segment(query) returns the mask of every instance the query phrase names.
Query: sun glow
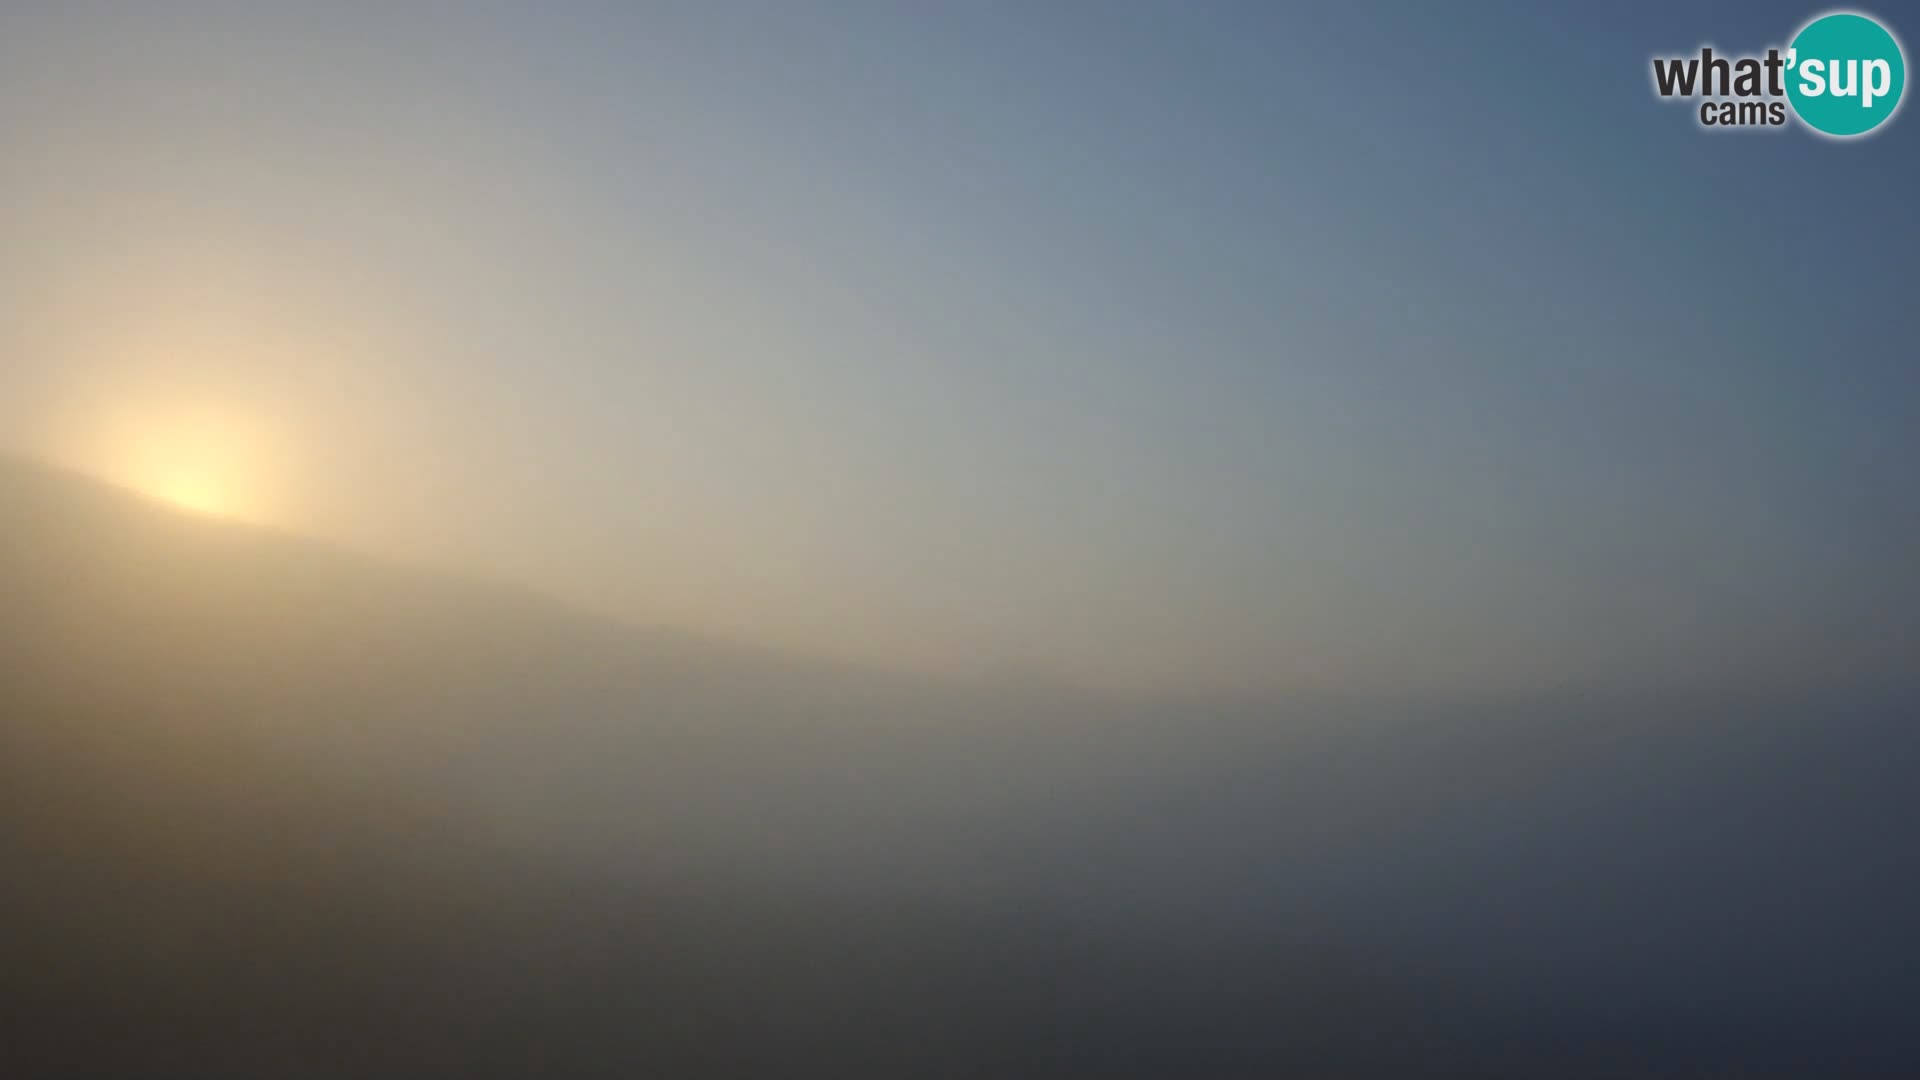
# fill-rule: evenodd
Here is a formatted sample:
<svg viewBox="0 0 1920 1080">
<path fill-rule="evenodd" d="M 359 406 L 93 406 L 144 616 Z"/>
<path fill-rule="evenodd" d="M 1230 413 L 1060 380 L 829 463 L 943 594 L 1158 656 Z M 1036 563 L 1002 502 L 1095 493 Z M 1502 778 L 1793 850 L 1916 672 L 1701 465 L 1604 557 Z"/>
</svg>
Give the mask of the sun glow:
<svg viewBox="0 0 1920 1080">
<path fill-rule="evenodd" d="M 262 470 L 265 464 L 264 441 L 255 425 L 241 422 L 226 414 L 203 409 L 173 411 L 157 410 L 158 416 L 130 418 L 107 426 L 101 472 L 132 488 L 169 505 L 202 514 L 252 519 L 262 515 Z"/>
<path fill-rule="evenodd" d="M 177 473 L 169 476 L 146 489 L 148 494 L 172 505 L 203 514 L 228 516 L 233 513 L 230 501 L 219 489 L 217 485 L 205 478 L 187 473 Z"/>
</svg>

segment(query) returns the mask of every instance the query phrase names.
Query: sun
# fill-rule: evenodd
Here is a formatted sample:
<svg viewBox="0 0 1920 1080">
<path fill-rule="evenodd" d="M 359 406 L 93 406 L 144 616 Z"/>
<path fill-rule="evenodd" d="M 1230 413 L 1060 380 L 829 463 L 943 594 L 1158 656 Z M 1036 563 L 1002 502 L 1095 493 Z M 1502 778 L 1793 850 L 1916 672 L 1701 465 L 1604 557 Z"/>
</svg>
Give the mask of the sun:
<svg viewBox="0 0 1920 1080">
<path fill-rule="evenodd" d="M 196 513 L 217 516 L 230 516 L 234 513 L 231 500 L 216 484 L 207 478 L 189 473 L 174 473 L 165 476 L 148 488 L 148 493 L 159 500 Z"/>
<path fill-rule="evenodd" d="M 235 412 L 175 407 L 128 413 L 105 429 L 102 474 L 167 505 L 204 515 L 253 520 L 261 513 L 268 453 L 260 425 Z"/>
</svg>

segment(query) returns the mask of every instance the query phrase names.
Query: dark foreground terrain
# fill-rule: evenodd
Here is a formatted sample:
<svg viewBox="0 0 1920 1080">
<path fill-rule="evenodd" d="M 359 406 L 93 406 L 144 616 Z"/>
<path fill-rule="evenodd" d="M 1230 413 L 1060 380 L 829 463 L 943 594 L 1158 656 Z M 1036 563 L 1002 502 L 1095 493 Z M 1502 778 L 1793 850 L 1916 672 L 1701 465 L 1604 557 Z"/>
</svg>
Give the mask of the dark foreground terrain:
<svg viewBox="0 0 1920 1080">
<path fill-rule="evenodd" d="M 1704 695 L 1387 707 L 1323 701 L 1285 707 L 1127 702 L 1026 687 L 944 684 L 821 665 L 612 624 L 520 593 L 376 564 L 291 537 L 179 514 L 36 465 L 0 467 L 0 1076 L 283 1077 L 1512 1075 L 1517 1076 L 1920 1076 L 1920 695 L 1885 687 L 1779 701 Z"/>
</svg>

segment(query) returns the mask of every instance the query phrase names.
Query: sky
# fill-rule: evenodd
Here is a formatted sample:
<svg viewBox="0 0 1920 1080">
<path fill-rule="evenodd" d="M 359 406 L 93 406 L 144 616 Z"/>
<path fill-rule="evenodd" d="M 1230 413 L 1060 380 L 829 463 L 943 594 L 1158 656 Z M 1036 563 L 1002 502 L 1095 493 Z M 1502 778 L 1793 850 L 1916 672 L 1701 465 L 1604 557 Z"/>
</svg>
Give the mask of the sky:
<svg viewBox="0 0 1920 1080">
<path fill-rule="evenodd" d="M 177 501 L 388 557 L 527 585 L 638 622 L 889 666 L 1186 694 L 1501 694 L 1562 687 L 1775 689 L 1898 681 L 1920 649 L 1920 309 L 1914 301 L 1920 119 L 1842 144 L 1803 131 L 1708 132 L 1650 89 L 1650 56 L 1779 46 L 1818 9 L 1787 4 L 665 3 L 29 3 L 0 1 L 0 449 L 56 462 Z M 1886 6 L 1894 30 L 1920 35 L 1920 14 Z"/>
</svg>

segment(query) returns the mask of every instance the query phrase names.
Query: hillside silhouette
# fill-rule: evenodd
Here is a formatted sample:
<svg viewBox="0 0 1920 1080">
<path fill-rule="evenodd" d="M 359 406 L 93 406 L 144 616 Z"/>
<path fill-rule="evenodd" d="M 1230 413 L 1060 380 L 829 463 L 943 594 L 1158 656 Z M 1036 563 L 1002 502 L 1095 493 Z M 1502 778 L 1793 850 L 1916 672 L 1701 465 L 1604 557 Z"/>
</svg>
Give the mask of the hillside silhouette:
<svg viewBox="0 0 1920 1080">
<path fill-rule="evenodd" d="M 40 464 L 0 461 L 0 922 L 0 1074 L 26 1076 L 553 1076 L 1901 1075 L 1920 1065 L 1920 908 L 1918 696 L 1892 691 L 1779 698 L 1566 695 L 1503 702 L 1216 704 L 915 678 L 627 626 L 514 589 L 390 565 L 293 536 L 187 513 Z"/>
</svg>

